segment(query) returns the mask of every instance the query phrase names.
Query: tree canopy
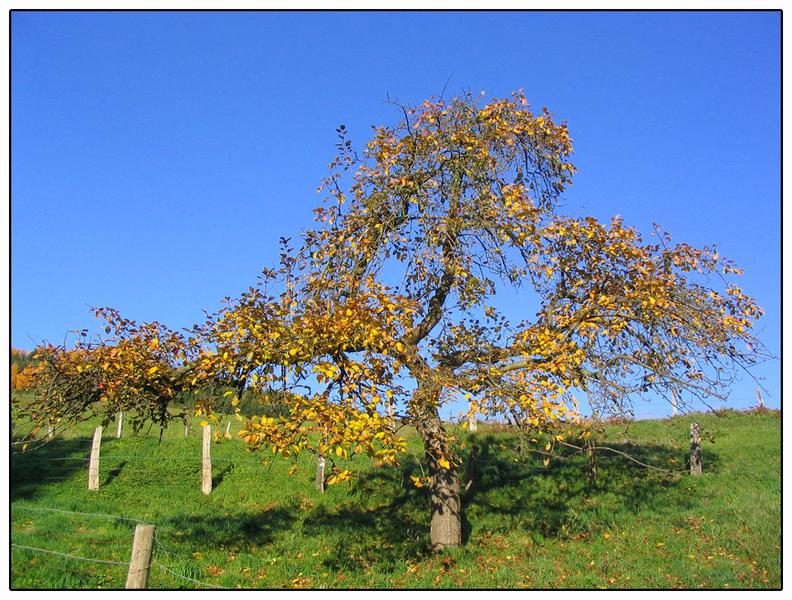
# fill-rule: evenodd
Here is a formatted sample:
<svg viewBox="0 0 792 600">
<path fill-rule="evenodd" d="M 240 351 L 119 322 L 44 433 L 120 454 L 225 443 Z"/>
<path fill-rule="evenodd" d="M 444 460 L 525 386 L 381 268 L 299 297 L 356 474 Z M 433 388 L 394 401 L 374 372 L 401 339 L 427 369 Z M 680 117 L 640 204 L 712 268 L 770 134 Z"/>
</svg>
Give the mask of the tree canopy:
<svg viewBox="0 0 792 600">
<path fill-rule="evenodd" d="M 366 147 L 356 150 L 343 124 L 339 129 L 338 155 L 321 187 L 327 201 L 315 211 L 317 225 L 305 232 L 296 250 L 283 238 L 280 267 L 264 270 L 258 283 L 184 336 L 155 323 L 138 326 L 107 309 L 99 311 L 113 336 L 90 348 L 40 349 L 40 414 L 66 410 L 72 415 L 98 404 L 107 415 L 124 408 L 137 409 L 140 419 L 166 423 L 170 407 L 198 387 L 212 384 L 227 388 L 235 407 L 246 389 L 282 391 L 291 412 L 278 418 L 251 415 L 241 436 L 253 449 L 268 448 L 287 457 L 308 450 L 335 461 L 361 451 L 386 464 L 395 464 L 405 444 L 388 413 L 399 406 L 402 419 L 415 427 L 424 444 L 432 494 L 432 545 L 438 549 L 461 542 L 461 508 L 454 437 L 440 418 L 439 407 L 458 397 L 468 398 L 470 413 L 503 414 L 523 426 L 545 430 L 578 416 L 574 393 L 584 393 L 594 408 L 626 410 L 634 397 L 690 393 L 702 399 L 723 396 L 734 376 L 763 357 L 752 327 L 762 310 L 730 280 L 740 270 L 713 247 L 693 248 L 655 227 L 650 244 L 618 217 L 604 224 L 591 217 L 573 218 L 559 213 L 559 198 L 574 176 L 570 132 L 545 109 L 533 113 L 522 92 L 488 102 L 469 95 L 448 100 L 432 99 L 414 107 L 396 105 L 400 115 L 396 125 L 377 127 Z M 499 304 L 499 292 L 510 286 L 539 309 L 513 323 Z M 350 478 L 350 471 L 332 463 L 331 482 Z M 199 402 L 197 412 L 211 414 L 216 397 Z"/>
</svg>

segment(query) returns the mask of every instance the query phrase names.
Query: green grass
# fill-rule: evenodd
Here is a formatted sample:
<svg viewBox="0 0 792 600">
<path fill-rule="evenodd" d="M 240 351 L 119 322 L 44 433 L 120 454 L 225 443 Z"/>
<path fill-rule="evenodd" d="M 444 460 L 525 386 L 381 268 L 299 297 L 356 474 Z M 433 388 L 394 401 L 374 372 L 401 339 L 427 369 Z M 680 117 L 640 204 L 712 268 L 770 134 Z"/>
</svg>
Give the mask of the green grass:
<svg viewBox="0 0 792 600">
<path fill-rule="evenodd" d="M 314 462 L 309 456 L 301 458 L 300 469 L 290 478 L 288 461 L 250 454 L 238 440 L 212 445 L 214 489 L 210 497 L 200 494 L 201 444 L 197 428 L 184 440 L 182 425 L 174 425 L 158 442 L 158 431 L 115 439 L 115 427 L 107 428 L 103 442 L 99 491 L 87 491 L 87 459 L 93 423 L 86 423 L 44 447 L 12 456 L 11 487 L 12 543 L 109 561 L 128 562 L 135 522 L 123 519 L 37 510 L 50 509 L 108 514 L 156 523 L 158 540 L 153 559 L 181 575 L 217 586 L 240 588 L 780 588 L 780 419 L 777 413 L 730 413 L 694 416 L 715 440 L 703 442 L 704 475 L 699 478 L 650 471 L 614 454 L 598 453 L 598 477 L 592 485 L 587 482 L 587 459 L 570 453 L 544 467 L 541 455 L 516 451 L 514 435 L 480 429 L 474 440 L 481 447 L 478 484 L 463 496 L 465 546 L 436 556 L 428 552 L 428 494 L 410 483 L 409 474 L 421 474 L 415 459 L 421 449 L 414 435 L 401 468 L 376 468 L 357 458 L 360 475 L 352 484 L 331 485 L 323 496 L 313 488 Z M 11 571 L 11 588 L 120 588 L 125 584 L 126 566 L 72 560 L 13 547 Z M 597 442 L 628 452 L 643 462 L 671 469 L 685 469 L 690 416 L 669 420 L 605 426 Z M 201 587 L 154 566 L 149 581 L 149 588 Z"/>
</svg>

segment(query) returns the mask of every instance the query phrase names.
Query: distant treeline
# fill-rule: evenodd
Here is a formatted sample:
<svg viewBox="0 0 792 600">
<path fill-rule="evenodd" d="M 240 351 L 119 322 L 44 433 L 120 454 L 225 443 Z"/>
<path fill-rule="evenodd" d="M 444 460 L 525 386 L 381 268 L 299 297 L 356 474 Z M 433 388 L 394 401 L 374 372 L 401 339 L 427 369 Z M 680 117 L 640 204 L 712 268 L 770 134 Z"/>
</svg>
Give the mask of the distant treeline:
<svg viewBox="0 0 792 600">
<path fill-rule="evenodd" d="M 23 369 L 33 362 L 33 353 L 17 348 L 12 348 L 10 354 L 10 370 L 11 384 L 13 389 L 18 389 L 21 385 L 20 374 Z"/>
</svg>

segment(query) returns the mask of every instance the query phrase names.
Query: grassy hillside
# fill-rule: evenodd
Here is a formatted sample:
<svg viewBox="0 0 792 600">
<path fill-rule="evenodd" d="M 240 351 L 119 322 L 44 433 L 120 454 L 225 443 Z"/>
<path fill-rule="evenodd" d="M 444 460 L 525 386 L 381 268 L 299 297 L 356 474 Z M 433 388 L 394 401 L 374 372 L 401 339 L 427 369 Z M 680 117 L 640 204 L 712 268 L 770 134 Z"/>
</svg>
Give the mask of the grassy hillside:
<svg viewBox="0 0 792 600">
<path fill-rule="evenodd" d="M 114 439 L 114 428 L 104 433 L 99 491 L 87 491 L 87 462 L 92 424 L 87 424 L 37 450 L 13 455 L 11 477 L 12 588 L 123 588 L 126 566 L 82 561 L 19 547 L 26 546 L 119 563 L 128 562 L 135 519 L 157 524 L 157 541 L 149 588 L 202 587 L 202 583 L 231 588 L 780 588 L 780 419 L 777 413 L 695 415 L 710 439 L 703 442 L 704 476 L 697 478 L 648 470 L 616 454 L 598 453 L 598 479 L 589 485 L 586 457 L 569 453 L 544 466 L 540 455 L 515 451 L 515 436 L 481 429 L 469 443 L 481 446 L 478 483 L 463 496 L 465 546 L 437 557 L 428 553 L 428 491 L 413 486 L 408 475 L 420 475 L 420 444 L 413 435 L 401 469 L 372 467 L 358 458 L 363 473 L 350 485 L 331 486 L 323 496 L 313 488 L 314 464 L 307 456 L 292 477 L 287 461 L 247 453 L 238 440 L 212 445 L 214 490 L 208 498 L 200 493 L 200 440 L 197 426 L 185 440 L 182 425 L 174 425 L 158 444 L 158 432 Z M 690 415 L 670 420 L 606 426 L 597 442 L 629 453 L 644 462 L 674 470 L 685 469 Z"/>
</svg>

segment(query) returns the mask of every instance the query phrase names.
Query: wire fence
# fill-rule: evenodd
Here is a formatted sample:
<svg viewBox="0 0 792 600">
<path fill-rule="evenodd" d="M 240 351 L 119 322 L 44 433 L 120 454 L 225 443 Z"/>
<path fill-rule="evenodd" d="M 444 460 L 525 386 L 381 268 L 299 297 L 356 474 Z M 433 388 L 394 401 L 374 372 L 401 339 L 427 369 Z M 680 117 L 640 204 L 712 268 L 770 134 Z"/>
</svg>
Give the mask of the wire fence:
<svg viewBox="0 0 792 600">
<path fill-rule="evenodd" d="M 46 450 L 46 446 L 23 452 L 14 453 L 12 457 L 12 477 L 16 480 L 32 480 L 48 482 L 64 481 L 73 479 L 77 476 L 76 472 L 58 474 L 57 464 L 64 464 L 73 467 L 86 467 L 90 460 L 88 454 L 91 448 L 91 440 L 67 440 L 57 439 L 57 450 L 63 444 L 77 441 L 75 452 L 82 450 L 84 454 L 80 456 L 43 456 L 38 453 Z M 101 462 L 111 470 L 119 468 L 119 463 L 125 463 L 122 468 L 132 463 L 155 464 L 169 463 L 194 466 L 197 471 L 201 468 L 201 457 L 197 448 L 194 456 L 157 455 L 136 453 L 114 453 L 111 445 L 111 454 L 101 454 Z M 211 460 L 212 464 L 237 467 L 254 466 L 258 468 L 272 466 L 272 457 L 260 458 L 250 455 L 227 456 L 223 451 L 214 451 Z M 622 450 L 605 446 L 596 446 L 594 450 L 614 455 L 620 455 L 626 460 L 649 470 L 671 474 L 681 474 L 687 471 L 683 469 L 668 469 L 639 460 Z M 577 451 L 569 455 L 555 452 L 543 452 L 538 449 L 522 449 L 524 460 L 526 453 L 543 456 L 553 461 L 567 461 L 588 449 L 561 442 L 558 444 Z M 156 479 L 149 482 L 139 479 L 135 479 L 135 485 L 148 485 L 179 484 L 184 483 L 185 470 L 180 471 L 171 477 L 159 470 Z M 36 473 L 24 473 L 13 467 L 29 463 L 47 466 Z M 766 442 L 756 442 L 739 445 L 742 448 L 764 446 L 772 448 L 781 444 L 769 438 Z M 477 459 L 477 465 L 500 464 L 501 460 L 491 460 L 482 456 Z M 685 450 L 685 444 L 674 444 L 673 450 L 678 452 Z M 106 441 L 113 442 L 119 441 L 108 437 Z"/>
<path fill-rule="evenodd" d="M 45 445 L 25 452 L 13 452 L 12 457 L 12 481 L 54 483 L 67 481 L 82 482 L 89 462 L 91 439 L 68 439 L 56 438 L 52 446 Z M 100 455 L 104 469 L 118 469 L 122 462 L 143 464 L 140 477 L 134 477 L 134 486 L 184 485 L 186 478 L 195 476 L 194 470 L 160 469 L 153 478 L 145 466 L 156 464 L 194 465 L 195 472 L 201 469 L 201 456 L 199 447 L 195 445 L 196 455 L 186 456 L 133 452 L 125 453 L 123 443 L 109 435 L 103 441 L 109 441 L 109 453 Z M 201 565 L 192 555 L 176 552 L 160 539 L 160 529 L 156 528 L 154 538 L 156 554 L 150 566 L 173 580 L 211 589 L 228 589 L 201 579 L 195 575 L 200 572 Z M 18 530 L 10 545 L 14 552 L 45 555 L 66 561 L 103 564 L 109 567 L 130 566 L 130 560 L 119 560 L 115 557 L 93 557 L 35 544 L 24 538 L 32 536 Z M 103 518 L 136 525 L 148 523 L 140 519 L 123 515 L 81 511 L 52 507 L 31 506 L 16 503 L 11 506 L 11 512 L 48 513 L 83 519 Z M 271 458 L 258 458 L 251 454 L 228 456 L 228 452 L 240 450 L 238 444 L 226 442 L 211 460 L 222 469 L 229 465 L 243 467 L 255 464 L 258 468 L 271 466 Z M 124 537 L 91 539 L 91 548 L 103 548 L 116 543 L 118 552 L 129 550 L 131 527 Z M 597 451 L 610 451 L 646 469 L 676 474 L 688 473 L 686 469 L 665 469 L 630 457 L 627 453 L 611 448 L 595 447 Z M 75 534 L 77 530 L 45 531 L 46 538 L 56 546 L 69 541 L 69 536 Z M 522 450 L 562 461 L 581 456 L 586 449 L 568 445 L 576 451 L 567 456 L 528 449 Z M 780 447 L 780 440 L 769 437 L 766 441 L 740 444 L 740 448 L 763 446 L 773 450 Z M 504 464 L 503 460 L 481 456 L 476 463 L 482 467 L 492 464 Z M 46 452 L 54 453 L 58 451 L 65 453 L 83 453 L 79 456 L 45 456 Z M 668 449 L 677 454 L 685 450 L 685 443 L 679 443 Z M 127 448 L 139 450 L 139 441 L 152 438 L 133 438 L 136 442 Z M 740 465 L 744 467 L 754 463 L 741 458 Z M 17 468 L 29 463 L 30 472 Z M 103 485 L 111 482 L 117 473 L 109 478 Z M 83 540 L 89 533 L 79 532 Z M 182 570 L 174 563 L 182 563 Z"/>
<path fill-rule="evenodd" d="M 101 559 L 97 559 L 79 556 L 57 551 L 33 547 L 12 542 L 11 545 L 14 548 L 60 556 L 71 559 L 76 560 L 98 563 L 116 565 L 129 566 L 128 562 L 113 561 Z"/>
<path fill-rule="evenodd" d="M 136 525 L 155 525 L 154 541 L 157 549 L 157 555 L 164 554 L 173 560 L 188 560 L 195 565 L 199 564 L 194 557 L 168 550 L 159 539 L 160 531 L 156 524 L 123 515 L 69 510 L 51 507 L 39 507 L 20 505 L 12 506 L 12 511 L 59 514 L 84 518 L 101 518 L 132 523 Z M 93 557 L 20 543 L 11 539 L 11 548 L 26 553 L 43 554 L 73 561 L 109 565 L 115 567 L 130 567 L 130 560 L 117 560 Z M 202 587 L 214 589 L 229 589 L 222 586 L 204 581 L 179 572 L 174 565 L 168 565 L 153 557 L 150 562 L 150 567 L 155 567 L 179 580 Z M 85 539 L 89 534 L 72 528 L 69 532 L 72 540 L 80 537 L 93 548 L 101 541 L 93 538 Z M 65 535 L 53 535 L 53 531 L 45 531 L 46 539 L 69 537 Z M 129 552 L 130 531 L 125 537 Z M 118 537 L 114 541 L 120 542 L 122 538 Z"/>
</svg>

